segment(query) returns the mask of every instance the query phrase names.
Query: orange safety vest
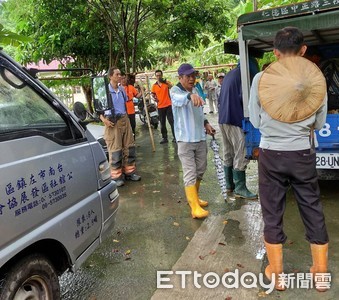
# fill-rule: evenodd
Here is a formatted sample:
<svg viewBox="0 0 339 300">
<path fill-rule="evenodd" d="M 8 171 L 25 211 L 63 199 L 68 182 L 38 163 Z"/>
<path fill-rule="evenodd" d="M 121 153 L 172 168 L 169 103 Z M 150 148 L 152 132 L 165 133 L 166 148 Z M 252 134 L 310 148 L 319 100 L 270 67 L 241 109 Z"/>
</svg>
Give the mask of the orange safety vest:
<svg viewBox="0 0 339 300">
<path fill-rule="evenodd" d="M 135 109 L 133 99 L 138 93 L 134 86 L 132 85 L 126 85 L 128 86 L 124 86 L 124 88 L 126 92 L 128 100 L 127 99 L 126 106 L 127 114 L 135 114 Z"/>
</svg>

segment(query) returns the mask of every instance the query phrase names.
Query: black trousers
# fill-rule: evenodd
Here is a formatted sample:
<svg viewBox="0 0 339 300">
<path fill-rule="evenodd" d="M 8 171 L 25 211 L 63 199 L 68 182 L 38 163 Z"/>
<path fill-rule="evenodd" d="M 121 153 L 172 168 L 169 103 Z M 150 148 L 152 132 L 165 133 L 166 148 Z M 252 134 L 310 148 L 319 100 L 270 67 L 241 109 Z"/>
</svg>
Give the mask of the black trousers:
<svg viewBox="0 0 339 300">
<path fill-rule="evenodd" d="M 173 138 L 175 138 L 174 127 L 174 122 L 172 110 L 172 106 L 167 106 L 169 107 L 162 108 L 158 108 L 159 118 L 161 127 L 161 131 L 162 137 L 167 139 L 167 134 L 166 121 L 166 117 L 171 127 L 172 135 L 173 133 Z"/>
<path fill-rule="evenodd" d="M 136 122 L 135 115 L 136 114 L 128 114 L 128 115 L 132 129 L 133 134 L 135 135 Z"/>
<path fill-rule="evenodd" d="M 306 238 L 310 243 L 319 244 L 325 244 L 329 242 L 322 206 L 320 200 L 320 192 L 316 170 L 315 153 L 309 150 L 291 151 L 276 151 L 264 149 L 260 149 L 259 156 L 259 192 L 264 222 L 264 237 L 266 242 L 273 244 L 285 243 L 287 237 L 283 230 L 283 217 L 286 205 L 286 195 L 287 189 L 291 186 L 293 190 L 301 217 L 306 230 Z M 293 222 L 293 220 L 288 221 Z"/>
</svg>

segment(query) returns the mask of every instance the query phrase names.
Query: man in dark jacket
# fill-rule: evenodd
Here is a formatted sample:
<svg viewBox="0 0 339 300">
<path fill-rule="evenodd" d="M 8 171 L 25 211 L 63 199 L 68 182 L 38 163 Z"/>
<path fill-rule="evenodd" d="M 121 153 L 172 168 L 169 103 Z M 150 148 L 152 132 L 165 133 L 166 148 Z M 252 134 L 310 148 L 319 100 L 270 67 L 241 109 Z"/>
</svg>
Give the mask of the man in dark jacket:
<svg viewBox="0 0 339 300">
<path fill-rule="evenodd" d="M 224 168 L 227 192 L 234 192 L 235 198 L 253 199 L 257 199 L 257 195 L 249 191 L 246 186 L 246 180 L 245 171 L 246 167 L 249 162 L 245 157 L 245 137 L 242 128 L 242 120 L 244 119 L 242 94 L 241 85 L 241 81 L 240 66 L 237 66 L 236 68 L 227 73 L 223 80 L 220 93 L 218 100 L 219 112 L 219 127 L 223 137 L 224 163 Z"/>
</svg>

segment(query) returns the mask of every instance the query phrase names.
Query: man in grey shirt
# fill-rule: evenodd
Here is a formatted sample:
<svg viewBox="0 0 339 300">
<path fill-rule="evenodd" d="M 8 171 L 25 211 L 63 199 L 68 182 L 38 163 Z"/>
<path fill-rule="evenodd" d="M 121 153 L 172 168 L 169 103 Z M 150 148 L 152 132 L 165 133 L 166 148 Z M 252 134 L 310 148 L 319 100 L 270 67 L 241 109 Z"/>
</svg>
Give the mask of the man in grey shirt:
<svg viewBox="0 0 339 300">
<path fill-rule="evenodd" d="M 272 64 L 263 72 L 257 74 L 253 80 L 249 103 L 249 114 L 250 120 L 254 127 L 259 128 L 261 135 L 259 155 L 259 193 L 264 223 L 264 239 L 269 263 L 264 274 L 271 280 L 275 279 L 275 288 L 282 291 L 287 287 L 277 278 L 283 271 L 282 244 L 288 239 L 283 230 L 283 216 L 286 204 L 286 194 L 288 187 L 292 187 L 306 231 L 306 239 L 310 242 L 313 261 L 310 273 L 327 273 L 328 238 L 322 206 L 320 202 L 320 192 L 317 178 L 314 146 L 312 142 L 315 129 L 321 129 L 325 122 L 327 109 L 326 84 L 322 74 L 314 64 L 302 57 L 307 48 L 303 40 L 303 36 L 300 30 L 294 27 L 287 27 L 277 32 L 274 42 L 274 53 L 278 61 Z M 314 286 L 320 291 L 324 291 L 317 287 L 317 281 Z"/>
</svg>

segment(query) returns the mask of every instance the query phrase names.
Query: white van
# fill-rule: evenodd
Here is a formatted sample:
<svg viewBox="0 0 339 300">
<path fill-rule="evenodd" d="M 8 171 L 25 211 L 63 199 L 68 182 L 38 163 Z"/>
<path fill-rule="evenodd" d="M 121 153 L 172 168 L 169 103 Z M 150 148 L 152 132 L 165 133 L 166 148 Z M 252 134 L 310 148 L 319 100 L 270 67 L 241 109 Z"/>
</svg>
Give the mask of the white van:
<svg viewBox="0 0 339 300">
<path fill-rule="evenodd" d="M 45 86 L 31 76 L 22 67 L 0 50 L 0 226 L 1 230 L 0 251 L 0 300 L 17 299 L 60 299 L 58 276 L 67 270 L 75 271 L 98 246 L 114 224 L 119 200 L 119 196 L 115 182 L 111 180 L 109 165 L 102 147 L 86 128 Z"/>
</svg>

